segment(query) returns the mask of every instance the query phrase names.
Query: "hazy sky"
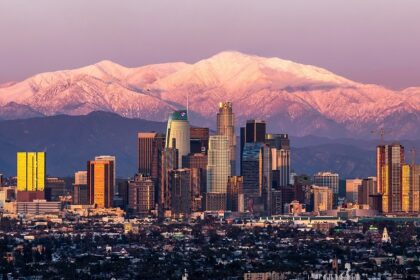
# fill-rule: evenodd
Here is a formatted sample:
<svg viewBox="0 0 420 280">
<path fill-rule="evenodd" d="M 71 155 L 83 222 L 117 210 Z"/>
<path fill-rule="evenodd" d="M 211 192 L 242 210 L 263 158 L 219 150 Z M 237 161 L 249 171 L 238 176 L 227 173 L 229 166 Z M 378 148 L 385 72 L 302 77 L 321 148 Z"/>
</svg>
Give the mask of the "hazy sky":
<svg viewBox="0 0 420 280">
<path fill-rule="evenodd" d="M 357 81 L 382 84 L 394 88 L 420 86 L 420 0 L 271 0 L 166 0 L 134 1 L 117 0 L 113 1 L 101 0 L 0 0 L 0 83 L 24 78 L 39 72 L 73 68 L 108 59 L 127 66 L 138 66 L 151 63 L 178 61 L 194 62 L 224 50 L 235 50 L 265 56 L 274 56 L 323 67 Z"/>
</svg>

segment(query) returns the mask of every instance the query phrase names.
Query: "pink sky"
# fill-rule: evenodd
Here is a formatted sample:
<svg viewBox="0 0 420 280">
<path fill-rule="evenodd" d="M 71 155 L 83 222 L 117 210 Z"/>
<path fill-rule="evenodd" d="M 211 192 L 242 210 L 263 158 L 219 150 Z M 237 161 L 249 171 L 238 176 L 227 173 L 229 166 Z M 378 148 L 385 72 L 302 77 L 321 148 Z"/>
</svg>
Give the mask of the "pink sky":
<svg viewBox="0 0 420 280">
<path fill-rule="evenodd" d="M 22 0 L 1 0 L 0 5 L 0 83 L 21 79 L 40 72 L 74 68 L 108 59 L 127 66 L 139 66 L 152 63 L 175 61 L 193 62 L 224 50 L 235 50 L 263 56 L 273 56 L 319 66 L 356 81 L 381 84 L 393 88 L 401 88 L 420 85 L 420 0 L 353 0 L 349 1 L 323 0 L 312 1 L 308 0 L 254 0 L 165 0 L 142 1 L 104 0 L 69 0 L 65 1 L 47 0 L 26 1 Z"/>
</svg>

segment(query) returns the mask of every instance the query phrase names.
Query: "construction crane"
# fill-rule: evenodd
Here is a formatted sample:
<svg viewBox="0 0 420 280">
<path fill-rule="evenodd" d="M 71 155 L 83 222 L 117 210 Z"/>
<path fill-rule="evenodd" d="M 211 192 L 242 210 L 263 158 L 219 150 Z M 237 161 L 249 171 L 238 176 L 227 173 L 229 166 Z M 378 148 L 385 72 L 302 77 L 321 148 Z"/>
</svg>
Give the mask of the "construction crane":
<svg viewBox="0 0 420 280">
<path fill-rule="evenodd" d="M 377 130 L 372 130 L 371 133 L 374 134 L 378 134 L 380 135 L 381 143 L 379 144 L 383 145 L 384 143 L 384 138 L 385 132 L 384 128 L 381 128 Z"/>
</svg>

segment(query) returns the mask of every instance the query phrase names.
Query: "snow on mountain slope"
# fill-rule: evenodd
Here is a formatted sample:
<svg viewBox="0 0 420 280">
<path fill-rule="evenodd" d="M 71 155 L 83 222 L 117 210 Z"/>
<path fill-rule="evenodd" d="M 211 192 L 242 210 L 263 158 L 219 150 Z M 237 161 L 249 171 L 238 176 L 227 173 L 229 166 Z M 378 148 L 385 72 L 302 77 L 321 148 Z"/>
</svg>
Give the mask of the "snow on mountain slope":
<svg viewBox="0 0 420 280">
<path fill-rule="evenodd" d="M 99 110 L 113 112 L 128 117 L 164 121 L 171 110 L 185 107 L 188 95 L 193 124 L 214 126 L 218 102 L 229 100 L 233 102 L 238 125 L 242 125 L 248 118 L 259 118 L 268 120 L 270 131 L 286 131 L 294 135 L 305 135 L 312 134 L 333 137 L 371 137 L 370 131 L 379 127 L 385 127 L 392 132 L 392 138 L 420 138 L 418 127 L 420 123 L 420 88 L 411 88 L 401 91 L 392 91 L 377 85 L 365 85 L 352 81 L 321 68 L 276 58 L 266 58 L 234 52 L 223 52 L 193 64 L 187 64 L 181 62 L 151 65 L 135 68 L 128 68 L 109 61 L 103 61 L 83 68 L 39 74 L 21 82 L 0 87 L 0 118 L 6 119 L 23 118 L 39 115 L 53 115 L 60 114 L 79 115 Z"/>
</svg>

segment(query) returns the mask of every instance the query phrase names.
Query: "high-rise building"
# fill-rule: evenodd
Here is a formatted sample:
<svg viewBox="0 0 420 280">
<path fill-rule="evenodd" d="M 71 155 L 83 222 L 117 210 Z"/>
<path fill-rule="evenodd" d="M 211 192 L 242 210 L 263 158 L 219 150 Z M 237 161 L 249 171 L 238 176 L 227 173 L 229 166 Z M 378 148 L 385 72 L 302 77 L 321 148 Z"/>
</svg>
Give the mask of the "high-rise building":
<svg viewBox="0 0 420 280">
<path fill-rule="evenodd" d="M 245 127 L 241 127 L 240 130 L 240 149 L 241 171 L 242 169 L 242 165 L 243 151 L 246 143 L 264 143 L 265 141 L 266 129 L 266 125 L 265 121 L 261 120 L 248 120 Z"/>
<path fill-rule="evenodd" d="M 191 127 L 190 130 L 190 153 L 200 153 L 207 154 L 209 137 L 209 128 L 197 127 Z"/>
<path fill-rule="evenodd" d="M 87 182 L 89 193 L 89 203 L 96 206 L 100 208 L 108 208 L 112 207 L 113 195 L 114 173 L 114 160 L 93 160 L 87 162 Z"/>
<path fill-rule="evenodd" d="M 129 181 L 128 186 L 128 209 L 136 214 L 143 215 L 147 215 L 151 210 L 155 208 L 155 186 L 153 180 L 149 177 L 144 176 L 141 174 L 137 174 L 134 179 Z"/>
<path fill-rule="evenodd" d="M 166 141 L 165 148 L 174 148 L 178 149 L 179 156 L 178 161 L 178 166 L 182 166 L 182 157 L 188 155 L 190 152 L 190 126 L 188 121 L 187 110 L 179 110 L 181 111 L 176 111 L 171 114 L 168 120 L 167 130 L 166 137 Z"/>
<path fill-rule="evenodd" d="M 235 124 L 235 120 L 231 102 L 220 102 L 219 105 L 219 111 L 217 115 L 217 134 L 227 136 L 228 138 L 230 154 L 231 174 L 234 175 L 236 174 L 236 145 Z"/>
<path fill-rule="evenodd" d="M 339 176 L 337 173 L 325 172 L 317 172 L 313 177 L 313 184 L 319 186 L 325 187 L 329 187 L 333 192 L 336 196 L 339 192 Z"/>
<path fill-rule="evenodd" d="M 170 208 L 173 216 L 178 217 L 185 217 L 190 215 L 192 211 L 192 206 L 191 182 L 192 184 L 191 175 L 191 169 L 176 169 L 168 172 L 168 176 L 169 188 L 171 192 L 171 204 Z"/>
<path fill-rule="evenodd" d="M 266 134 L 265 142 L 271 147 L 272 157 L 272 170 L 278 172 L 273 172 L 273 181 L 277 186 L 281 187 L 288 186 L 291 182 L 290 176 L 291 172 L 290 142 L 288 134 Z"/>
<path fill-rule="evenodd" d="M 164 135 L 153 132 L 139 132 L 138 135 L 138 173 L 142 174 L 145 176 L 151 176 L 153 167 L 153 164 L 157 161 L 154 157 L 154 149 L 157 147 L 164 147 L 165 139 Z"/>
<path fill-rule="evenodd" d="M 112 161 L 113 163 L 113 180 L 111 189 L 112 191 L 112 196 L 116 195 L 117 193 L 116 176 L 116 167 L 117 169 L 116 161 L 116 157 L 111 155 L 101 155 L 95 157 L 95 160 L 101 160 Z"/>
<path fill-rule="evenodd" d="M 75 177 L 74 184 L 77 185 L 87 185 L 87 171 L 76 171 L 74 177 Z"/>
<path fill-rule="evenodd" d="M 48 201 L 60 201 L 60 196 L 64 196 L 67 194 L 65 181 L 63 179 L 59 178 L 48 177 L 46 180 L 46 185 L 44 190 L 45 194 L 45 199 Z"/>
<path fill-rule="evenodd" d="M 221 202 L 215 200 L 226 200 L 227 186 L 228 178 L 231 174 L 230 157 L 230 150 L 228 138 L 227 136 L 219 135 L 215 135 L 209 138 L 208 162 L 207 169 L 207 186 L 206 205 L 209 207 L 205 210 L 227 210 L 225 209 L 214 209 L 216 208 L 220 208 Z M 224 201 L 224 205 L 226 206 L 226 201 Z"/>
<path fill-rule="evenodd" d="M 17 191 L 43 191 L 45 187 L 45 181 L 46 169 L 45 171 L 46 161 L 45 152 L 17 152 Z"/>
<path fill-rule="evenodd" d="M 89 204 L 88 197 L 87 176 L 87 171 L 79 171 L 75 173 L 75 178 L 73 186 L 73 204 L 78 204 L 85 205 Z"/>
<path fill-rule="evenodd" d="M 271 146 L 269 147 L 275 148 L 279 150 L 282 149 L 286 150 L 290 150 L 290 140 L 288 134 L 275 134 L 267 133 L 265 137 L 265 142 Z"/>
<path fill-rule="evenodd" d="M 316 185 L 312 186 L 312 193 L 313 197 L 312 202 L 313 207 L 312 208 L 314 212 L 318 212 L 331 210 L 332 209 L 333 201 L 333 192 L 331 188 L 326 186 L 314 186 Z"/>
<path fill-rule="evenodd" d="M 243 151 L 242 164 L 242 170 L 244 194 L 246 204 L 248 204 L 250 200 L 253 200 L 253 209 L 263 209 L 270 212 L 270 210 L 272 203 L 270 202 L 272 195 L 271 196 L 272 178 L 272 165 L 271 148 L 263 143 L 257 142 L 255 143 L 246 143 Z M 261 203 L 262 205 L 257 205 L 257 203 Z"/>
<path fill-rule="evenodd" d="M 359 186 L 358 195 L 358 204 L 363 205 L 369 205 L 369 196 L 377 194 L 377 182 L 376 177 L 369 177 L 364 179 L 363 178 L 361 186 Z"/>
<path fill-rule="evenodd" d="M 158 178 L 158 203 L 161 210 L 170 210 L 171 200 L 171 191 L 169 187 L 169 176 L 168 174 L 170 171 L 178 169 L 178 160 L 179 156 L 178 153 L 178 149 L 174 148 L 165 148 L 160 154 Z"/>
<path fill-rule="evenodd" d="M 359 199 L 358 200 L 359 189 L 362 185 L 362 179 L 346 179 L 346 199 L 348 202 L 357 203 L 358 203 Z"/>
<path fill-rule="evenodd" d="M 44 199 L 45 179 L 46 174 L 45 167 L 46 166 L 45 159 L 45 152 L 17 152 L 17 189 L 16 198 L 18 202 L 30 202 L 34 200 Z"/>
<path fill-rule="evenodd" d="M 198 169 L 198 170 L 200 177 L 200 193 L 205 193 L 207 190 L 206 186 L 207 180 L 207 171 L 208 157 L 206 154 L 200 153 L 196 153 L 194 154 L 190 154 L 187 156 L 183 157 L 183 166 L 186 168 L 194 169 Z"/>
<path fill-rule="evenodd" d="M 227 184 L 228 178 L 231 175 L 230 170 L 230 149 L 228 140 L 227 136 L 217 135 L 213 135 L 215 136 L 210 136 L 209 143 L 208 161 L 207 168 L 207 193 L 226 193 Z"/>
<path fill-rule="evenodd" d="M 228 178 L 227 193 L 227 210 L 229 210 L 235 212 L 244 212 L 245 208 L 244 204 L 243 185 L 243 177 L 241 176 L 231 176 Z"/>
<path fill-rule="evenodd" d="M 402 167 L 402 212 L 420 212 L 419 202 L 420 196 L 419 190 L 420 172 L 420 165 L 412 165 L 404 164 Z"/>
<path fill-rule="evenodd" d="M 404 147 L 399 144 L 394 144 L 390 145 L 381 145 L 377 146 L 377 174 L 378 190 L 382 192 L 382 211 L 385 213 L 398 212 L 402 211 L 402 167 L 404 163 Z"/>
</svg>

